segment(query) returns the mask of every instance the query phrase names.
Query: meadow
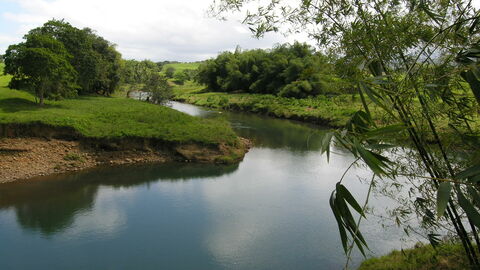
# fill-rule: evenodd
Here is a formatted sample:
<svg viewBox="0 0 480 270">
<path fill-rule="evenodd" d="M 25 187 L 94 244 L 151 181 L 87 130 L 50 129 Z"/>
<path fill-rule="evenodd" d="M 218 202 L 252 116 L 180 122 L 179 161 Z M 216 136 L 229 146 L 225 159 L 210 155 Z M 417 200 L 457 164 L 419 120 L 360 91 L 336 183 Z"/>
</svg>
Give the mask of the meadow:
<svg viewBox="0 0 480 270">
<path fill-rule="evenodd" d="M 303 99 L 280 97 L 268 94 L 229 93 L 215 92 L 209 92 L 205 91 L 204 87 L 192 82 L 188 82 L 183 85 L 174 87 L 174 99 L 180 101 L 196 105 L 228 110 L 249 112 L 266 115 L 277 118 L 290 119 L 319 124 L 331 127 L 340 127 L 345 125 L 353 113 L 363 107 L 358 96 L 354 95 L 341 95 L 330 97 L 321 95 Z"/>
<path fill-rule="evenodd" d="M 162 67 L 162 72 L 165 72 L 169 67 L 173 67 L 175 70 L 175 72 L 181 72 L 188 69 L 192 70 L 196 70 L 200 64 L 200 62 L 189 62 L 185 63 L 171 63 L 167 64 Z"/>
<path fill-rule="evenodd" d="M 84 96 L 72 99 L 67 99 L 56 101 L 48 100 L 43 108 L 35 102 L 35 96 L 25 91 L 12 90 L 7 87 L 10 77 L 2 75 L 0 79 L 0 124 L 17 123 L 25 124 L 32 123 L 41 123 L 53 126 L 64 127 L 72 127 L 83 136 L 90 138 L 112 138 L 135 137 L 153 138 L 168 142 L 182 143 L 191 142 L 206 144 L 215 144 L 224 143 L 232 145 L 236 144 L 238 139 L 226 121 L 202 119 L 190 116 L 167 107 L 120 97 Z"/>
</svg>

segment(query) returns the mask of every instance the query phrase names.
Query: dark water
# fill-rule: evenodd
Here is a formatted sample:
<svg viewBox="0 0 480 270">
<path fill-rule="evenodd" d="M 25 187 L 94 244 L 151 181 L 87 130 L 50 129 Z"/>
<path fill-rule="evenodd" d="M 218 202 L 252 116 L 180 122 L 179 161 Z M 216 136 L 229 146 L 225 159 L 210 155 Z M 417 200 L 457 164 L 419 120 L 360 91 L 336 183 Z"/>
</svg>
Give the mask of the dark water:
<svg viewBox="0 0 480 270">
<path fill-rule="evenodd" d="M 328 205 L 330 193 L 346 167 L 354 160 L 337 148 L 329 163 L 318 153 L 320 130 L 298 123 L 243 114 L 209 112 L 193 106 L 174 103 L 173 107 L 191 114 L 207 117 L 222 116 L 227 118 L 239 134 L 254 141 L 255 145 L 239 165 L 227 166 L 183 164 L 170 164 L 97 169 L 72 175 L 58 176 L 31 182 L 0 185 L 0 269 L 341 269 L 345 262 L 335 222 Z M 383 254 L 394 248 L 400 248 L 399 234 L 392 228 L 385 231 L 374 217 L 363 223 L 364 233 L 370 244 L 371 254 Z M 358 177 L 368 177 L 369 173 L 360 167 L 347 176 L 345 183 L 359 198 L 364 198 L 368 186 L 359 182 Z M 353 266 L 357 266 L 363 257 L 354 253 Z M 385 205 L 391 202 L 378 198 L 371 203 Z"/>
</svg>

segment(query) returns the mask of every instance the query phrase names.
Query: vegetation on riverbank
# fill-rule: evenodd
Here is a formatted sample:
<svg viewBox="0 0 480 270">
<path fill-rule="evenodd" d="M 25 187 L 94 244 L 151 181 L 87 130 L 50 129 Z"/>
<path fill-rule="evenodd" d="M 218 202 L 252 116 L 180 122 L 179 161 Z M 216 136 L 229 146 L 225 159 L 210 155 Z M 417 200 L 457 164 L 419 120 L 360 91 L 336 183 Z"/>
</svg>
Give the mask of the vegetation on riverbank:
<svg viewBox="0 0 480 270">
<path fill-rule="evenodd" d="M 470 267 L 465 252 L 460 244 L 442 244 L 435 249 L 430 245 L 424 245 L 411 249 L 400 251 L 393 251 L 387 255 L 381 257 L 368 259 L 363 262 L 359 268 L 359 270 L 405 270 L 413 269 L 432 270 L 445 269 L 454 270 L 467 269 Z"/>
<path fill-rule="evenodd" d="M 192 82 L 188 82 L 184 86 L 174 86 L 174 100 L 188 103 L 196 105 L 228 110 L 249 112 L 261 114 L 279 118 L 298 120 L 333 127 L 337 127 L 344 126 L 355 111 L 361 108 L 361 103 L 358 97 L 350 95 L 341 95 L 333 97 L 320 96 L 301 99 L 281 97 L 267 94 L 232 93 L 212 92 L 205 92 L 203 87 Z"/>
<path fill-rule="evenodd" d="M 37 106 L 34 96 L 27 92 L 8 89 L 9 76 L 0 76 L 0 124 L 18 123 L 16 124 L 39 123 L 59 127 L 71 127 L 83 136 L 89 138 L 115 138 L 138 137 L 159 139 L 166 142 L 185 143 L 218 144 L 237 145 L 239 141 L 227 122 L 196 118 L 169 108 L 129 99 L 113 97 L 114 98 L 91 96 L 55 101 L 46 100 L 44 108 Z"/>
</svg>

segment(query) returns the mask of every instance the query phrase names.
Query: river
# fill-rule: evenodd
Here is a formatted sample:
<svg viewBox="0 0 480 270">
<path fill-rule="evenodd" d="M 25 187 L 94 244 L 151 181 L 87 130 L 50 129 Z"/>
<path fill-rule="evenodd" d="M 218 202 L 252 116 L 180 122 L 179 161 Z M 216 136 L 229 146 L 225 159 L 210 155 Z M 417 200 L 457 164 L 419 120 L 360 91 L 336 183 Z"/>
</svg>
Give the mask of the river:
<svg viewBox="0 0 480 270">
<path fill-rule="evenodd" d="M 166 164 L 99 168 L 74 174 L 48 177 L 34 181 L 0 185 L 0 269 L 341 269 L 346 263 L 336 224 L 327 201 L 331 192 L 347 166 L 353 161 L 353 157 L 335 148 L 329 163 L 319 150 L 321 129 L 295 122 L 239 113 L 216 112 L 193 106 L 174 102 L 171 106 L 180 111 L 203 117 L 226 117 L 238 134 L 253 141 L 254 146 L 240 164 L 229 166 L 186 164 Z M 400 229 L 393 227 L 383 228 L 379 220 L 372 216 L 361 225 L 370 248 L 369 255 L 380 255 L 402 247 Z M 369 186 L 359 181 L 359 177 L 368 178 L 370 173 L 362 168 L 355 168 L 343 182 L 361 202 Z M 371 205 L 392 205 L 388 199 L 374 197 Z M 353 256 L 353 267 L 358 266 L 363 257 L 357 251 Z"/>
</svg>

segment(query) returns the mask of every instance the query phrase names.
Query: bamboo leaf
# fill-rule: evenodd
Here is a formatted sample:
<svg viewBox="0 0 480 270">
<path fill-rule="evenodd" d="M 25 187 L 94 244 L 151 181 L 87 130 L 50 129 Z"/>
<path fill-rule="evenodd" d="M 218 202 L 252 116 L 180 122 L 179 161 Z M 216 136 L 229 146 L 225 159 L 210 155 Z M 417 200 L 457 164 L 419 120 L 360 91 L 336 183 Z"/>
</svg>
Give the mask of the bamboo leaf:
<svg viewBox="0 0 480 270">
<path fill-rule="evenodd" d="M 469 33 L 472 34 L 475 32 L 475 29 L 480 20 L 480 17 L 479 17 L 475 19 L 472 23 L 469 29 Z"/>
<path fill-rule="evenodd" d="M 462 209 L 464 210 L 468 217 L 476 227 L 480 228 L 480 215 L 478 212 L 470 202 L 462 193 L 460 189 L 461 188 L 457 188 L 457 193 L 458 201 Z"/>
<path fill-rule="evenodd" d="M 345 253 L 346 255 L 348 251 L 347 242 L 348 240 L 346 232 L 344 225 L 340 216 L 340 213 L 335 203 L 336 196 L 336 192 L 334 189 L 331 194 L 329 202 L 333 213 L 336 220 L 339 231 L 342 244 Z"/>
<path fill-rule="evenodd" d="M 480 209 L 480 195 L 476 189 L 471 186 L 468 186 L 467 188 L 468 192 L 472 198 L 475 206 Z"/>
<path fill-rule="evenodd" d="M 475 166 L 470 167 L 459 173 L 455 176 L 455 178 L 461 180 L 461 179 L 465 179 L 470 177 L 474 177 L 475 176 L 480 175 L 480 165 L 473 165 Z"/>
<path fill-rule="evenodd" d="M 392 111 L 392 107 L 390 105 L 390 107 L 385 104 L 386 102 L 381 96 L 372 89 L 365 84 L 364 82 L 360 82 L 359 84 L 362 91 L 364 91 L 370 99 L 371 100 L 378 106 L 382 108 L 382 109 L 393 117 L 393 118 L 398 119 L 393 113 Z"/>
<path fill-rule="evenodd" d="M 381 160 L 378 158 L 380 157 L 383 159 L 387 160 L 387 159 L 366 149 L 362 146 L 356 142 L 355 144 L 355 148 L 362 159 L 373 172 L 378 175 L 385 175 L 387 174 L 383 168 L 381 167 L 383 167 L 387 168 L 388 166 Z"/>
<path fill-rule="evenodd" d="M 366 113 L 368 114 L 371 119 L 371 113 L 366 102 L 363 92 L 361 89 L 361 88 L 360 84 L 358 87 L 358 91 L 361 99 L 362 104 Z"/>
<path fill-rule="evenodd" d="M 328 132 L 326 133 L 325 133 L 322 139 L 321 148 L 321 154 L 325 153 L 326 151 L 327 157 L 327 161 L 329 161 L 330 153 L 330 146 L 333 135 L 334 135 L 333 132 Z"/>
<path fill-rule="evenodd" d="M 352 207 L 354 209 L 362 216 L 365 218 L 367 218 L 365 216 L 362 208 L 358 203 L 353 196 L 348 190 L 346 187 L 339 183 L 337 183 L 336 189 L 339 194 L 341 194 L 342 198 L 344 198 Z"/>
<path fill-rule="evenodd" d="M 463 79 L 468 83 L 474 95 L 479 103 L 480 103 L 480 80 L 476 78 L 476 77 L 472 70 L 467 70 L 469 71 L 465 71 L 460 74 Z"/>
<path fill-rule="evenodd" d="M 439 186 L 437 192 L 437 219 L 443 216 L 447 206 L 449 200 L 452 187 L 451 183 L 447 182 L 441 182 Z"/>
<path fill-rule="evenodd" d="M 405 125 L 401 124 L 394 124 L 396 125 L 391 125 L 375 129 L 368 132 L 364 135 L 368 138 L 371 138 L 385 136 L 389 135 L 393 133 L 397 133 L 402 131 L 406 129 L 407 128 Z"/>
</svg>

